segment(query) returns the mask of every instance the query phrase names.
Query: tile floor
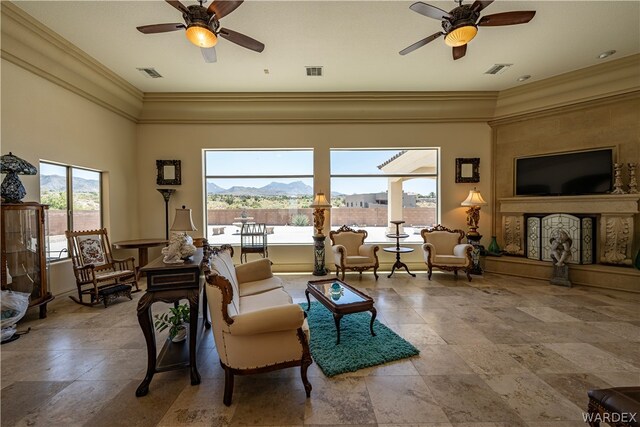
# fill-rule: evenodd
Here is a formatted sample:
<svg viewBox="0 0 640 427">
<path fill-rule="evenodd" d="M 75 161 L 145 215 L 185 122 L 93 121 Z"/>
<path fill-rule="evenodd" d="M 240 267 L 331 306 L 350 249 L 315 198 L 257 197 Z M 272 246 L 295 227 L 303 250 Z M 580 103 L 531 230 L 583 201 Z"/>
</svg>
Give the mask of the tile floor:
<svg viewBox="0 0 640 427">
<path fill-rule="evenodd" d="M 30 311 L 18 329 L 32 328 L 29 334 L 1 347 L 1 426 L 174 426 L 181 425 L 214 426 L 241 425 L 298 426 L 303 425 L 455 426 L 459 427 L 532 426 L 560 427 L 583 426 L 582 412 L 587 406 L 586 390 L 592 387 L 640 385 L 640 295 L 585 287 L 563 288 L 541 281 L 489 274 L 470 283 L 449 273 L 435 273 L 431 282 L 421 272 L 416 279 L 397 272 L 391 280 L 382 275 L 376 283 L 372 275 L 347 274 L 347 281 L 375 297 L 379 319 L 420 349 L 420 356 L 327 379 L 314 364 L 309 373 L 313 388 L 311 398 L 307 400 L 296 368 L 251 377 L 237 377 L 232 407 L 222 405 L 223 377 L 211 335 L 203 341 L 198 354 L 202 384 L 191 387 L 188 369 L 155 375 L 147 397 L 136 398 L 134 393 L 146 370 L 146 346 L 136 318 L 136 301 L 121 299 L 107 309 L 81 307 L 62 295 L 50 304 L 48 319 L 37 320 L 37 310 Z M 305 281 L 318 278 L 302 275 L 282 275 L 286 288 L 298 303 L 304 300 Z M 154 304 L 154 312 L 162 311 L 162 304 Z"/>
</svg>

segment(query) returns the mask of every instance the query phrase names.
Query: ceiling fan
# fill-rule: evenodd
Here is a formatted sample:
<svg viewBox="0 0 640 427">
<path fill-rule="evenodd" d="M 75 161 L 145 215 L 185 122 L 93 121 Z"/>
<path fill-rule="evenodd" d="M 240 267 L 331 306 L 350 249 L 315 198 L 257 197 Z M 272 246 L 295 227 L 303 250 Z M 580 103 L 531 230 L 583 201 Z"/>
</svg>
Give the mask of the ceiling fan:
<svg viewBox="0 0 640 427">
<path fill-rule="evenodd" d="M 184 23 L 171 23 L 146 25 L 137 27 L 138 31 L 147 34 L 162 33 L 186 29 L 186 35 L 189 41 L 200 48 L 206 62 L 212 63 L 217 61 L 215 46 L 219 36 L 248 49 L 258 52 L 264 51 L 264 44 L 245 35 L 229 29 L 221 28 L 219 20 L 232 12 L 242 4 L 244 0 L 214 0 L 207 9 L 202 5 L 208 0 L 198 0 L 199 5 L 191 5 L 187 7 L 177 0 L 164 0 L 183 14 Z"/>
<path fill-rule="evenodd" d="M 477 35 L 477 26 L 499 26 L 521 24 L 529 22 L 535 15 L 536 11 L 517 11 L 498 13 L 481 17 L 479 13 L 495 0 L 476 0 L 472 5 L 463 5 L 461 0 L 457 0 L 458 6 L 449 12 L 443 10 L 437 7 L 421 2 L 417 2 L 411 5 L 410 9 L 425 16 L 440 20 L 443 30 L 433 34 L 413 44 L 398 53 L 405 55 L 427 44 L 441 36 L 445 36 L 445 43 L 453 48 L 452 52 L 454 61 L 466 55 L 467 43 Z"/>
</svg>

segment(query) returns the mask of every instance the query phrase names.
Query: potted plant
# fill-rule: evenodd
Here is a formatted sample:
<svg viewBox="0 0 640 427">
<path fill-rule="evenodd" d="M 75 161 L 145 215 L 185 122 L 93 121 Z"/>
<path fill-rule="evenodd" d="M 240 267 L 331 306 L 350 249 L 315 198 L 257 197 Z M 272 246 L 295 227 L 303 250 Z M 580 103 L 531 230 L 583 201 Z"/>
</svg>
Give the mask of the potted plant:
<svg viewBox="0 0 640 427">
<path fill-rule="evenodd" d="M 190 319 L 190 310 L 188 304 L 181 304 L 176 307 L 171 307 L 169 313 L 157 314 L 155 316 L 155 320 L 154 324 L 157 331 L 161 332 L 169 328 L 169 336 L 173 342 L 178 342 L 183 341 L 186 337 L 186 323 L 188 323 Z"/>
</svg>

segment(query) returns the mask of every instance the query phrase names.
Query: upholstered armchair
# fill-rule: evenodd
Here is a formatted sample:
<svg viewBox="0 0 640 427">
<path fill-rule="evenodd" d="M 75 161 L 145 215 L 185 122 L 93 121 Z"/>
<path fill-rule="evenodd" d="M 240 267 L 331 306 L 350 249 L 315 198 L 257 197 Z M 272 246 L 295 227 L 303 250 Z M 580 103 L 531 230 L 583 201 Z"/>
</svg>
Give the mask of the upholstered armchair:
<svg viewBox="0 0 640 427">
<path fill-rule="evenodd" d="M 368 235 L 367 230 L 355 230 L 345 225 L 334 231 L 330 231 L 330 239 L 332 243 L 332 251 L 336 268 L 336 278 L 342 270 L 342 279 L 344 280 L 346 270 L 358 271 L 361 275 L 363 271 L 372 268 L 377 281 L 378 278 L 377 271 L 379 264 L 377 253 L 379 249 L 378 245 L 365 244 L 364 241 Z"/>
<path fill-rule="evenodd" d="M 227 407 L 231 404 L 235 375 L 244 375 L 265 372 L 289 367 L 300 366 L 300 374 L 308 398 L 312 387 L 307 378 L 307 369 L 312 363 L 309 347 L 310 333 L 304 312 L 284 290 L 280 278 L 272 276 L 270 260 L 265 258 L 234 266 L 232 259 L 233 249 L 228 244 L 218 248 L 210 248 L 211 253 L 209 266 L 205 268 L 207 300 L 211 317 L 213 334 L 221 365 L 225 373 L 225 386 L 223 402 Z"/>
<path fill-rule="evenodd" d="M 442 270 L 453 271 L 456 276 L 459 269 L 465 270 L 468 280 L 471 281 L 470 271 L 472 266 L 472 245 L 461 243 L 466 233 L 461 230 L 451 230 L 441 225 L 437 225 L 431 229 L 425 229 L 421 230 L 421 235 L 424 241 L 422 246 L 424 259 L 428 269 L 428 279 L 431 279 L 433 267 L 436 267 Z"/>
</svg>

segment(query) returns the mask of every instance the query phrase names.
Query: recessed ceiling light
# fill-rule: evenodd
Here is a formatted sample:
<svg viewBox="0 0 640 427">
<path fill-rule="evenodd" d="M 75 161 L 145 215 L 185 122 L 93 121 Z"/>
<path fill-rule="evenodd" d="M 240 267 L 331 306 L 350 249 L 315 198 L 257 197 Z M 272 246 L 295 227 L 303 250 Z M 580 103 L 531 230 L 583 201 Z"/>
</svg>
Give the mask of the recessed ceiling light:
<svg viewBox="0 0 640 427">
<path fill-rule="evenodd" d="M 610 50 L 601 53 L 596 57 L 599 59 L 603 59 L 608 57 L 616 53 L 616 50 Z"/>
<path fill-rule="evenodd" d="M 523 82 L 531 78 L 531 75 L 524 75 L 517 78 L 518 83 L 519 82 Z"/>
</svg>

